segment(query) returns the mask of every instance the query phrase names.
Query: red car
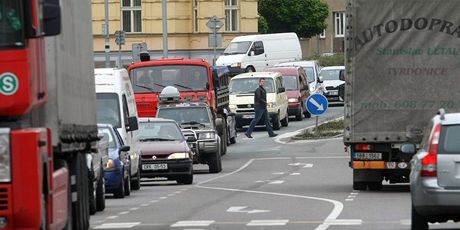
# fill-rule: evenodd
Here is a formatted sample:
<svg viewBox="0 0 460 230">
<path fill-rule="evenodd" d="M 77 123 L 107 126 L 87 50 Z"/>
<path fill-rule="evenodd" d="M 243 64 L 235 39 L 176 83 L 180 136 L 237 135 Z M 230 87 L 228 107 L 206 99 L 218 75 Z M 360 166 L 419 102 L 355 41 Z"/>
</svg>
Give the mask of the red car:
<svg viewBox="0 0 460 230">
<path fill-rule="evenodd" d="M 295 116 L 298 121 L 302 120 L 303 116 L 307 118 L 311 117 L 311 115 L 306 109 L 306 100 L 310 95 L 306 72 L 302 67 L 275 67 L 265 70 L 271 72 L 280 72 L 283 76 L 284 85 L 286 89 L 286 93 L 288 97 L 288 112 L 289 116 Z"/>
</svg>

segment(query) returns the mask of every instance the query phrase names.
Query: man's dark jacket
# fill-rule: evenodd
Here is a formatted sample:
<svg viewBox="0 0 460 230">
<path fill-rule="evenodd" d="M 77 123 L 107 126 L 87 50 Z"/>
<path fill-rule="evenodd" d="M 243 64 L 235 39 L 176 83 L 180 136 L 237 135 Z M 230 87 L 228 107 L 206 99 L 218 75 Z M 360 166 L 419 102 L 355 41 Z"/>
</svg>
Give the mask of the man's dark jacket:
<svg viewBox="0 0 460 230">
<path fill-rule="evenodd" d="M 261 86 L 260 86 L 255 90 L 254 103 L 254 108 L 262 109 L 266 109 L 267 105 L 266 98 L 266 93 L 265 89 Z"/>
</svg>

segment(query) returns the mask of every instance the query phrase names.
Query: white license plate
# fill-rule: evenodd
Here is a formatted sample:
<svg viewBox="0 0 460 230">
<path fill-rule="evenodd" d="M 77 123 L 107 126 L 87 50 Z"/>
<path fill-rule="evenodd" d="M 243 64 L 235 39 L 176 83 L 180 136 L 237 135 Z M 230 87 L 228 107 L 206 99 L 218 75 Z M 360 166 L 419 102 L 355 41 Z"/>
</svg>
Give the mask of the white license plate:
<svg viewBox="0 0 460 230">
<path fill-rule="evenodd" d="M 355 155 L 355 159 L 358 160 L 381 160 L 382 158 L 382 153 L 364 152 L 356 152 Z"/>
<path fill-rule="evenodd" d="M 329 91 L 329 95 L 334 96 L 338 95 L 338 91 Z"/>
<path fill-rule="evenodd" d="M 243 115 L 242 117 L 246 119 L 252 119 L 256 116 L 253 114 L 249 114 L 247 115 Z"/>
<path fill-rule="evenodd" d="M 142 167 L 143 170 L 166 170 L 168 169 L 168 165 L 166 164 L 143 164 Z"/>
</svg>

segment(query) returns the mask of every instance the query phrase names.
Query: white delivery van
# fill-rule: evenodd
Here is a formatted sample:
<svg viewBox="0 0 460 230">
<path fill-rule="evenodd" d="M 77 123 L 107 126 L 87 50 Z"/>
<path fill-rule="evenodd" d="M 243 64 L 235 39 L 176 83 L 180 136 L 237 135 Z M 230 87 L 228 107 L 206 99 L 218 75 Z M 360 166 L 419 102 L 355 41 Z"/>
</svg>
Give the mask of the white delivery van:
<svg viewBox="0 0 460 230">
<path fill-rule="evenodd" d="M 133 89 L 126 69 L 101 68 L 99 69 L 95 69 L 95 80 L 97 104 L 97 122 L 101 124 L 110 124 L 114 127 L 116 127 L 123 140 L 124 145 L 130 146 L 129 156 L 131 160 L 130 165 L 131 175 L 131 188 L 137 191 L 140 187 L 140 154 L 138 146 L 139 139 L 137 131 L 138 127 L 138 116 Z"/>
<path fill-rule="evenodd" d="M 264 71 L 266 68 L 271 67 L 278 63 L 301 60 L 302 56 L 302 53 L 299 40 L 295 33 L 278 33 L 276 34 L 268 34 L 241 36 L 235 37 L 230 43 L 221 56 L 217 59 L 216 64 L 218 66 L 228 66 L 232 75 L 245 72 Z"/>
<path fill-rule="evenodd" d="M 265 78 L 265 87 L 267 99 L 267 108 L 271 121 L 274 130 L 279 130 L 281 125 L 284 126 L 288 126 L 289 119 L 288 118 L 288 99 L 283 82 L 283 78 L 281 74 L 276 72 L 257 72 L 255 73 L 246 73 L 235 76 L 231 79 L 229 88 L 230 92 L 229 107 L 232 113 L 235 113 L 236 124 L 237 128 L 241 128 L 245 125 L 249 125 L 255 115 L 254 106 L 254 92 L 259 86 L 259 78 Z M 258 124 L 263 124 L 263 120 L 261 119 Z"/>
</svg>

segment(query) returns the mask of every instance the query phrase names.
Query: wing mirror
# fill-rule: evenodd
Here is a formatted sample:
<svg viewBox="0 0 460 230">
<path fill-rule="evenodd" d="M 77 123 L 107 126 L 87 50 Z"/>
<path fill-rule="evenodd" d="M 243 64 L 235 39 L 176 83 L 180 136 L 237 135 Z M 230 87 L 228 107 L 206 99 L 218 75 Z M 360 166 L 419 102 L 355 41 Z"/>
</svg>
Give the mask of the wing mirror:
<svg viewBox="0 0 460 230">
<path fill-rule="evenodd" d="M 249 56 L 254 56 L 255 55 L 255 51 L 253 50 L 252 49 L 248 55 Z"/>
<path fill-rule="evenodd" d="M 345 70 L 340 70 L 339 74 L 339 78 L 341 81 L 345 81 Z"/>
<path fill-rule="evenodd" d="M 282 93 L 285 92 L 285 87 L 279 87 L 278 89 L 278 93 Z"/>
<path fill-rule="evenodd" d="M 126 152 L 130 151 L 130 146 L 125 146 L 127 145 L 123 146 L 120 148 L 120 152 Z"/>
<path fill-rule="evenodd" d="M 61 30 L 61 11 L 59 3 L 59 0 L 46 0 L 44 1 L 43 10 L 43 31 L 45 36 L 52 36 L 60 34 Z"/>
<path fill-rule="evenodd" d="M 128 123 L 126 129 L 129 133 L 129 131 L 133 131 L 138 130 L 138 122 L 137 117 L 133 116 L 134 117 L 128 117 Z"/>
<path fill-rule="evenodd" d="M 318 77 L 318 82 L 321 83 L 323 83 L 323 77 L 321 76 Z"/>
</svg>

